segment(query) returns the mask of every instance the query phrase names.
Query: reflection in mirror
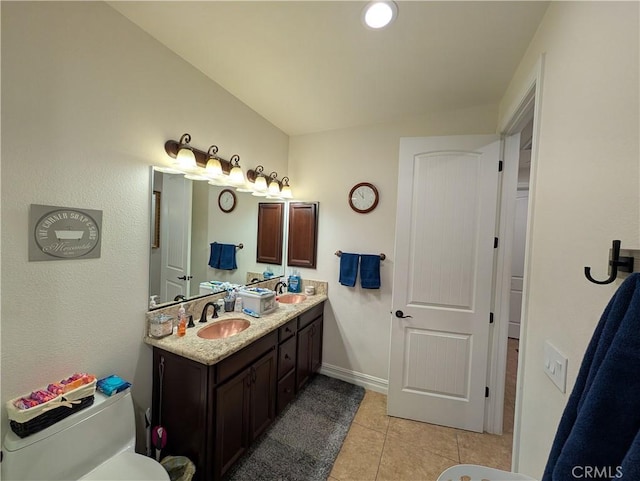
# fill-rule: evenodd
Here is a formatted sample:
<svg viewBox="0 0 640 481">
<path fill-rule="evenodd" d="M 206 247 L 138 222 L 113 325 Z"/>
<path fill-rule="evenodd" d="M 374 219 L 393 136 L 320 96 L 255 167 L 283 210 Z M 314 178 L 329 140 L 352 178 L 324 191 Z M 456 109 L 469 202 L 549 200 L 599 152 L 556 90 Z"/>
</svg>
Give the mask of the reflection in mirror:
<svg viewBox="0 0 640 481">
<path fill-rule="evenodd" d="M 159 172 L 152 169 L 152 192 L 158 192 L 161 199 L 159 213 L 159 246 L 150 248 L 150 267 L 149 296 L 157 296 L 155 303 L 164 306 L 180 295 L 187 299 L 220 291 L 209 281 L 219 281 L 242 285 L 249 283 L 254 279 L 261 280 L 264 272 L 271 272 L 275 277 L 284 275 L 283 265 L 264 264 L 256 261 L 258 202 L 266 200 L 247 193 L 237 193 L 236 207 L 227 214 L 219 208 L 218 198 L 224 187 L 210 185 L 206 182 L 187 180 L 184 176 Z M 237 269 L 231 270 L 216 269 L 209 266 L 212 242 L 238 245 L 243 243 L 243 249 L 236 249 Z M 150 233 L 153 239 L 155 224 L 152 208 L 150 223 Z"/>
</svg>

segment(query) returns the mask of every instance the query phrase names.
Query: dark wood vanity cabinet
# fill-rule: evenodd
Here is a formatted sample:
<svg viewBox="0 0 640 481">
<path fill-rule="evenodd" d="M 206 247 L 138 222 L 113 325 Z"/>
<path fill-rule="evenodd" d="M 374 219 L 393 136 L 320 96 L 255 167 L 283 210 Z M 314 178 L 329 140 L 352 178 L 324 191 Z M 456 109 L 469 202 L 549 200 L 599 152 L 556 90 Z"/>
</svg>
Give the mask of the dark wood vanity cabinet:
<svg viewBox="0 0 640 481">
<path fill-rule="evenodd" d="M 152 424 L 165 426 L 168 442 L 161 455 L 185 455 L 196 464 L 196 480 L 220 480 L 229 469 L 247 450 L 253 441 L 271 425 L 275 418 L 294 397 L 297 392 L 320 367 L 322 350 L 323 302 L 216 364 L 208 366 L 155 347 L 153 351 L 153 415 Z M 158 417 L 160 405 L 162 410 Z"/>
</svg>

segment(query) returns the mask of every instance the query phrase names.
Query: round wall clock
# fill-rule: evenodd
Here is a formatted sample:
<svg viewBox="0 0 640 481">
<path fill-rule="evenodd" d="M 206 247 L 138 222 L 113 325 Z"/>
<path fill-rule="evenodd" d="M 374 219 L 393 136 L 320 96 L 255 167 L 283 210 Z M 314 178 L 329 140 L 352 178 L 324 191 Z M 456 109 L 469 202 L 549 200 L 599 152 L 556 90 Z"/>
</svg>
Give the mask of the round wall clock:
<svg viewBox="0 0 640 481">
<path fill-rule="evenodd" d="M 218 203 L 219 207 L 223 212 L 227 213 L 232 212 L 236 205 L 236 195 L 231 189 L 225 189 L 220 192 L 218 199 Z"/>
<path fill-rule="evenodd" d="M 350 206 L 355 212 L 362 213 L 367 213 L 373 210 L 378 205 L 379 195 L 377 189 L 373 184 L 366 182 L 355 184 L 349 193 L 348 200 Z"/>
</svg>

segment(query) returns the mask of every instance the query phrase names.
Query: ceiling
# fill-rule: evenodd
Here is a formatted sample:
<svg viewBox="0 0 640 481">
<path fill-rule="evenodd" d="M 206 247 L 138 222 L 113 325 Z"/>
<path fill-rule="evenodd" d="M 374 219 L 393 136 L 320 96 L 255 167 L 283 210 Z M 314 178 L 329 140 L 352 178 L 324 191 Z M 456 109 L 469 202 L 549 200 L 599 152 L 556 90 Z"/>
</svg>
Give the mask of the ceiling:
<svg viewBox="0 0 640 481">
<path fill-rule="evenodd" d="M 429 113 L 499 103 L 547 7 L 549 2 L 496 1 L 446 2 L 418 1 L 398 2 L 398 17 L 392 25 L 380 31 L 365 28 L 360 21 L 365 2 L 337 1 L 221 1 L 169 2 L 161 1 L 115 2 L 111 6 L 287 134 L 294 135 L 400 120 Z"/>
</svg>

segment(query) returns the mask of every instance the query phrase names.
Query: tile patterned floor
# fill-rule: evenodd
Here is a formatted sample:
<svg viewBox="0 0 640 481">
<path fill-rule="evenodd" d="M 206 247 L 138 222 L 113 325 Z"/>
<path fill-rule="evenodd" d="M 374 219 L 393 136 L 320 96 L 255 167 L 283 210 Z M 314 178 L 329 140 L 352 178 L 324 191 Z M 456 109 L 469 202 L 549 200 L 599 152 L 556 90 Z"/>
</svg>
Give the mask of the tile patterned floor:
<svg viewBox="0 0 640 481">
<path fill-rule="evenodd" d="M 447 467 L 462 463 L 479 464 L 506 470 L 510 469 L 513 432 L 513 417 L 515 402 L 515 388 L 518 340 L 509 339 L 505 396 L 504 432 L 502 436 L 476 433 L 386 416 L 386 396 L 377 392 L 367 391 L 331 472 L 329 481 L 434 481 Z"/>
</svg>

